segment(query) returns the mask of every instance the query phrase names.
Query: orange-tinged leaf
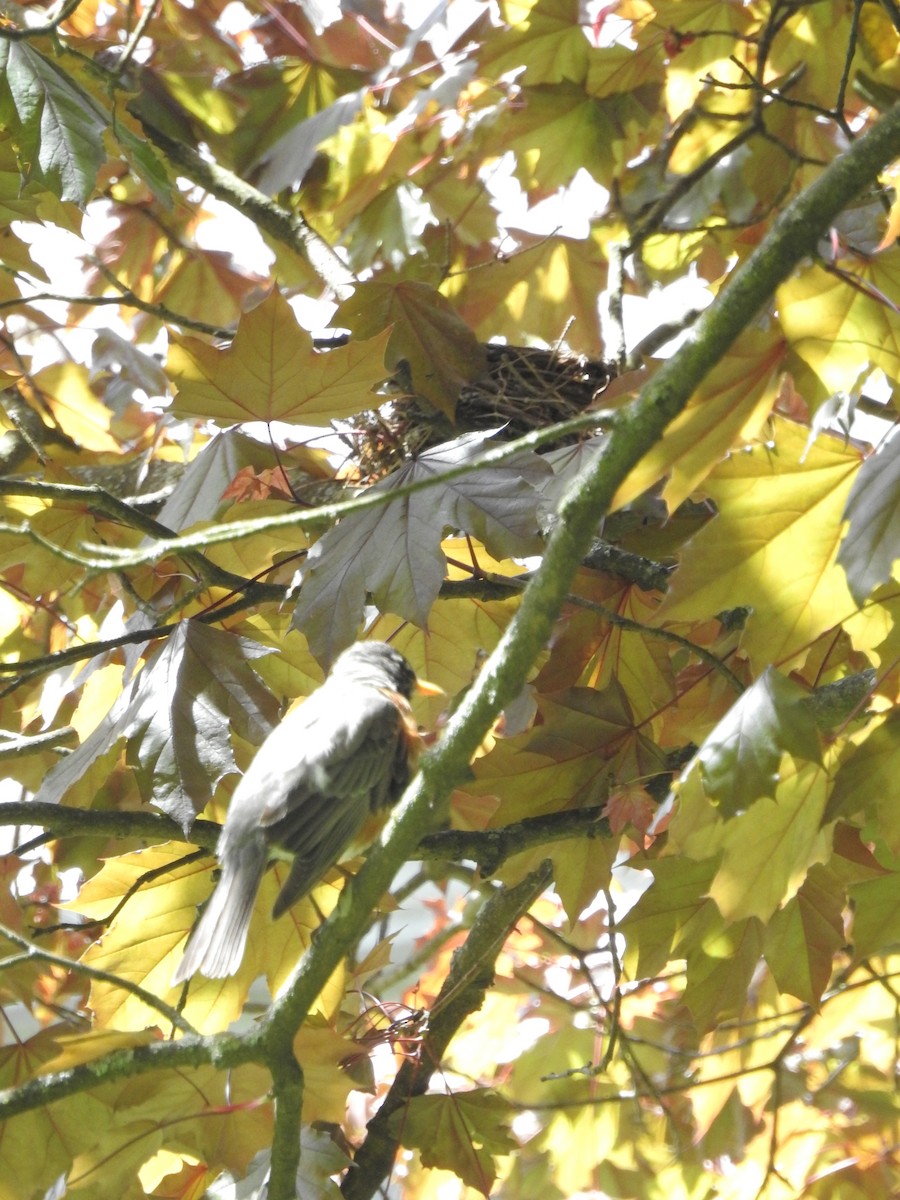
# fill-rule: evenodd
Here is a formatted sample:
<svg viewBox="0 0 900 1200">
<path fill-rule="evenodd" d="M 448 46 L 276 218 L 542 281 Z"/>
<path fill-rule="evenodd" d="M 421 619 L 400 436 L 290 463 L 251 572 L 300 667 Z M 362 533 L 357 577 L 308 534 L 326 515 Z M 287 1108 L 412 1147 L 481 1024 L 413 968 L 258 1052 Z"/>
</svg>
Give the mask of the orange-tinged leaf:
<svg viewBox="0 0 900 1200">
<path fill-rule="evenodd" d="M 452 420 L 460 389 L 485 369 L 485 353 L 471 330 L 453 310 L 447 300 L 431 287 L 415 281 L 375 281 L 359 284 L 352 297 L 341 305 L 334 320 L 346 326 L 358 337 L 372 338 L 376 333 L 389 330 L 386 360 L 391 371 L 407 363 L 413 387 Z"/>
<path fill-rule="evenodd" d="M 729 450 L 756 438 L 777 396 L 777 375 L 784 353 L 784 341 L 758 329 L 746 330 L 715 370 L 711 373 L 678 416 L 666 429 L 663 436 L 627 477 L 613 499 L 612 508 L 616 509 L 629 503 L 668 473 L 669 478 L 661 494 L 673 512 L 698 486 Z"/>
<path fill-rule="evenodd" d="M 675 691 L 669 648 L 638 629 L 626 629 L 596 612 L 573 604 L 554 640 L 554 652 L 539 674 L 537 684 L 541 691 L 556 691 L 575 684 L 589 685 L 601 690 L 615 681 L 624 690 L 637 722 L 650 718 L 672 701 Z M 657 603 L 654 597 L 612 575 L 603 575 L 586 568 L 579 571 L 572 588 L 572 593 L 610 610 L 615 616 L 650 627 Z"/>
<path fill-rule="evenodd" d="M 833 437 L 820 438 L 807 452 L 805 431 L 787 421 L 777 421 L 774 446 L 757 446 L 751 451 L 734 454 L 708 477 L 705 488 L 715 502 L 719 513 L 687 545 L 670 591 L 655 615 L 658 622 L 704 618 L 742 604 L 753 608 L 742 642 L 755 667 L 786 661 L 856 609 L 841 569 L 836 564 L 843 510 L 860 462 L 859 454 Z"/>
<path fill-rule="evenodd" d="M 639 783 L 630 783 L 614 790 L 606 804 L 605 815 L 614 834 L 620 834 L 630 825 L 641 834 L 646 834 L 658 807 L 643 785 Z"/>
<path fill-rule="evenodd" d="M 603 804 L 607 799 L 610 780 L 618 768 L 627 779 L 663 769 L 662 762 L 651 742 L 635 729 L 630 709 L 620 688 L 616 684 L 600 692 L 587 688 L 575 688 L 538 700 L 542 721 L 527 733 L 499 740 L 490 753 L 473 763 L 474 781 L 463 788 L 467 794 L 497 796 L 502 800 L 492 823 L 499 826 L 531 816 Z"/>
<path fill-rule="evenodd" d="M 795 897 L 772 917 L 765 934 L 764 954 L 780 990 L 794 996 L 803 1003 L 817 1007 L 832 975 L 834 955 L 845 942 L 843 918 L 844 892 L 836 876 L 827 868 L 818 864 L 813 866 Z"/>
<path fill-rule="evenodd" d="M 222 494 L 222 500 L 233 500 L 238 503 L 272 498 L 291 500 L 292 494 L 288 480 L 282 467 L 267 468 L 258 471 L 250 464 L 240 469 L 232 481 Z"/>
<path fill-rule="evenodd" d="M 315 352 L 310 335 L 299 325 L 287 301 L 276 288 L 258 307 L 243 316 L 231 346 L 222 350 L 194 338 L 185 337 L 175 340 L 169 351 L 168 372 L 178 391 L 172 410 L 179 415 L 205 417 L 229 424 L 246 421 L 283 421 L 319 425 L 347 417 L 374 405 L 371 389 L 385 378 L 384 356 L 390 333 L 380 324 L 376 336 L 325 352 Z"/>
</svg>

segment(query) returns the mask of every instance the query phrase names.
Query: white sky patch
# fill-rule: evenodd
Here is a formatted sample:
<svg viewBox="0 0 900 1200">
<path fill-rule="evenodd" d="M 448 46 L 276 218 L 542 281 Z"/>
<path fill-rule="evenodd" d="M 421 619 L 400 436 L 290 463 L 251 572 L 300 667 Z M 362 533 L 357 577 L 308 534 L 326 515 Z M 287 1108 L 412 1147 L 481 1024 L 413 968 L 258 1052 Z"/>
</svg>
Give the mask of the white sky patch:
<svg viewBox="0 0 900 1200">
<path fill-rule="evenodd" d="M 263 275 L 267 274 L 275 258 L 274 252 L 267 246 L 255 223 L 228 204 L 208 194 L 204 197 L 203 208 L 210 218 L 197 223 L 194 233 L 194 241 L 200 249 L 230 253 L 239 269 L 249 270 Z"/>
<path fill-rule="evenodd" d="M 706 282 L 700 279 L 693 267 L 688 275 L 663 287 L 654 287 L 646 297 L 627 294 L 623 296 L 623 317 L 627 348 L 631 349 L 663 322 L 676 321 L 692 309 L 705 309 L 714 298 Z M 670 358 L 691 333 L 687 329 L 654 352 L 654 357 Z M 606 317 L 609 294 L 604 291 L 601 295 L 601 323 L 605 343 L 611 342 Z"/>
<path fill-rule="evenodd" d="M 568 187 L 559 189 L 557 193 L 529 207 L 527 196 L 514 174 L 515 160 L 511 151 L 483 172 L 485 186 L 498 210 L 500 223 L 505 229 L 520 230 L 544 236 L 556 234 L 577 239 L 584 239 L 589 235 L 592 221 L 607 208 L 609 191 L 599 185 L 584 168 L 579 169 Z"/>
</svg>

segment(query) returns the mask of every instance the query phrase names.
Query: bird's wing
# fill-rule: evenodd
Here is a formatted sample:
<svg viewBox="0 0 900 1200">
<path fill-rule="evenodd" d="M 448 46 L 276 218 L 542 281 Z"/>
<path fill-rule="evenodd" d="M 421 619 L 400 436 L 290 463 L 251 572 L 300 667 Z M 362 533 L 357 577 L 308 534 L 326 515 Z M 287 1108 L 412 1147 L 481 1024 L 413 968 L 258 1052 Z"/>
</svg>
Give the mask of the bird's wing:
<svg viewBox="0 0 900 1200">
<path fill-rule="evenodd" d="M 301 839 L 288 876 L 280 891 L 273 908 L 273 917 L 277 918 L 314 887 L 330 866 L 340 859 L 343 852 L 356 838 L 365 820 L 365 812 L 360 820 L 361 805 L 342 803 L 316 796 L 312 808 L 318 809 L 330 805 L 326 814 L 310 812 L 308 829 L 314 830 L 313 835 Z"/>
<path fill-rule="evenodd" d="M 395 765 L 404 719 L 392 697 L 374 688 L 354 688 L 348 700 L 343 689 L 330 692 L 327 684 L 302 705 L 288 714 L 263 743 L 235 790 L 228 819 L 234 836 L 238 839 L 253 829 L 267 828 L 270 840 L 294 851 L 294 826 L 299 823 L 308 828 L 328 826 L 332 804 L 348 798 L 370 800 L 377 806 L 386 803 L 394 781 Z M 302 845 L 304 832 L 295 836 Z M 292 828 L 280 828 L 283 821 Z M 322 807 L 323 796 L 329 803 Z"/>
</svg>

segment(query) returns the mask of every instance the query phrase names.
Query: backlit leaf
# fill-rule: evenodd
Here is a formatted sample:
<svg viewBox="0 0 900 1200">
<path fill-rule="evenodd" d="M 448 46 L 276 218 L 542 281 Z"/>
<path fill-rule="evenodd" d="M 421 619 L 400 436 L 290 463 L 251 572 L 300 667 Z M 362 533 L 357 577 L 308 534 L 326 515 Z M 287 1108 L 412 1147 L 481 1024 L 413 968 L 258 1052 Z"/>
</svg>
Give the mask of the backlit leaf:
<svg viewBox="0 0 900 1200">
<path fill-rule="evenodd" d="M 900 281 L 900 252 L 895 248 L 868 261 L 847 263 L 847 279 L 813 264 L 780 287 L 777 297 L 781 325 L 803 368 L 796 372 L 799 385 L 809 403 L 816 405 L 832 393 L 853 391 L 868 367 L 880 367 L 891 381 L 900 380 L 900 335 L 897 328 L 896 298 Z"/>
<path fill-rule="evenodd" d="M 665 475 L 669 477 L 662 494 L 672 512 L 688 497 L 729 450 L 756 437 L 776 398 L 778 372 L 784 353 L 783 342 L 752 327 L 743 334 L 674 421 L 668 426 L 662 438 L 630 474 L 614 498 L 612 507 L 617 508 L 632 501 Z"/>
<path fill-rule="evenodd" d="M 780 910 L 773 915 L 766 932 L 764 954 L 781 991 L 789 993 L 804 1003 L 817 1007 L 832 976 L 834 956 L 845 941 L 843 918 L 844 893 L 833 873 L 821 865 L 814 865 L 796 895 Z"/>
<path fill-rule="evenodd" d="M 175 341 L 169 351 L 168 372 L 178 390 L 174 408 L 180 415 L 208 417 L 226 424 L 248 421 L 289 421 L 322 426 L 372 406 L 371 389 L 385 378 L 384 355 L 389 335 L 382 324 L 370 341 L 352 343 L 326 352 L 315 352 L 310 335 L 299 325 L 289 305 L 276 288 L 263 303 L 242 317 L 231 346 L 222 350 L 188 336 Z"/>
<path fill-rule="evenodd" d="M 753 609 L 742 642 L 755 667 L 789 659 L 825 630 L 851 615 L 856 608 L 836 559 L 840 543 L 841 516 L 859 465 L 859 453 L 833 438 L 821 438 L 806 452 L 806 433 L 791 422 L 777 422 L 774 445 L 734 454 L 708 477 L 705 486 L 719 512 L 688 544 L 672 587 L 655 616 L 659 622 L 706 617 L 742 604 Z"/>
<path fill-rule="evenodd" d="M 516 1144 L 508 1128 L 511 1108 L 500 1095 L 490 1091 L 479 1090 L 452 1094 L 414 1097 L 404 1110 L 393 1115 L 391 1121 L 404 1144 L 419 1149 L 424 1164 L 452 1170 L 468 1185 L 486 1196 L 490 1193 L 496 1174 L 493 1156 L 511 1153 Z"/>
<path fill-rule="evenodd" d="M 350 329 L 356 337 L 371 338 L 381 333 L 388 338 L 386 361 L 392 371 L 406 364 L 413 388 L 452 420 L 460 389 L 484 370 L 485 353 L 472 332 L 437 291 L 420 282 L 376 280 L 358 285 L 352 297 L 339 307 L 336 320 Z"/>
<path fill-rule="evenodd" d="M 895 783 L 900 765 L 900 721 L 894 712 L 887 719 L 874 726 L 861 743 L 849 749 L 836 774 L 824 819 L 829 821 L 863 812 L 872 823 L 872 829 L 894 854 L 900 854 L 900 811 L 896 802 Z"/>
<path fill-rule="evenodd" d="M 828 774 L 815 763 L 796 763 L 786 756 L 779 770 L 779 779 L 772 796 L 759 797 L 746 811 L 724 820 L 696 783 L 699 771 L 691 771 L 679 790 L 679 799 L 668 827 L 667 852 L 684 854 L 699 860 L 721 855 L 709 892 L 727 922 L 739 921 L 751 916 L 767 922 L 777 909 L 797 892 L 812 864 L 828 860 L 829 838 L 822 825 L 828 791 Z"/>
<path fill-rule="evenodd" d="M 590 45 L 581 26 L 578 0 L 506 0 L 501 6 L 502 16 L 510 28 L 497 31 L 485 41 L 479 57 L 483 67 L 500 74 L 525 65 L 525 79 L 529 84 L 556 83 L 566 80 L 578 83 L 583 81 L 587 74 Z"/>
<path fill-rule="evenodd" d="M 803 689 L 769 667 L 734 704 L 729 712 L 706 738 L 696 757 L 706 792 L 718 805 L 724 817 L 733 817 L 746 810 L 760 797 L 773 795 L 778 779 L 778 769 L 785 751 L 811 762 L 821 761 L 821 751 L 816 723 Z"/>
</svg>

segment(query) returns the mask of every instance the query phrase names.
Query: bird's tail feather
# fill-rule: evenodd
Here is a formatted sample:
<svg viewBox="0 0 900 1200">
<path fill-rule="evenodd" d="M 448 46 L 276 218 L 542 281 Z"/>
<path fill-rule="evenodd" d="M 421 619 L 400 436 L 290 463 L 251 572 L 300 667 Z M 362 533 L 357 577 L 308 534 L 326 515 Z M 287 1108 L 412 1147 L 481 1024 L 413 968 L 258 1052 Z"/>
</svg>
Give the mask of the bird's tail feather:
<svg viewBox="0 0 900 1200">
<path fill-rule="evenodd" d="M 255 899 L 267 861 L 266 844 L 261 840 L 259 846 L 252 842 L 245 844 L 224 859 L 219 880 L 199 921 L 194 928 L 186 945 L 183 957 L 173 976 L 172 986 L 176 986 L 199 972 L 209 978 L 222 978 L 233 974 L 238 970 L 243 956 Z"/>
</svg>

